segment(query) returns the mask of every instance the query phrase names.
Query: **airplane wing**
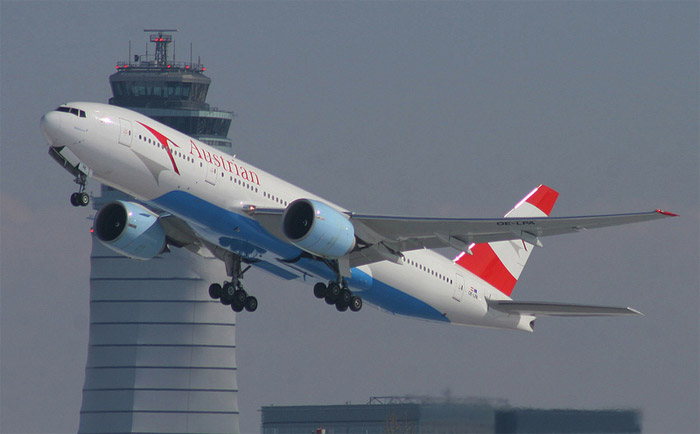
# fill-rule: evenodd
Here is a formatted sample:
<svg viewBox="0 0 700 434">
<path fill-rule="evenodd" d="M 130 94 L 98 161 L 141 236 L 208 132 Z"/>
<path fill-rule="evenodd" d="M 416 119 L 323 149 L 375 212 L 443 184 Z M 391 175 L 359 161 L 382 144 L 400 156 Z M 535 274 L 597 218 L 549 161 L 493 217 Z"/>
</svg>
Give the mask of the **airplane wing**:
<svg viewBox="0 0 700 434">
<path fill-rule="evenodd" d="M 370 231 L 368 238 L 379 238 L 384 242 L 396 245 L 401 250 L 411 250 L 423 247 L 427 248 L 446 247 L 453 240 L 460 244 L 483 243 L 515 239 L 534 240 L 539 237 L 579 232 L 585 230 L 627 224 L 658 219 L 675 215 L 664 211 L 658 210 L 651 212 L 641 213 L 569 217 L 504 218 L 490 219 L 464 219 L 397 217 L 351 214 L 350 219 L 353 223 L 360 238 L 366 230 Z"/>
<path fill-rule="evenodd" d="M 471 243 L 485 243 L 499 241 L 521 239 L 531 244 L 541 246 L 540 237 L 571 233 L 599 228 L 653 220 L 674 216 L 675 214 L 657 209 L 652 212 L 605 215 L 562 217 L 504 218 L 486 219 L 435 218 L 373 215 L 351 213 L 346 213 L 353 225 L 358 241 L 357 247 L 350 254 L 350 265 L 354 267 L 384 260 L 401 262 L 401 252 L 425 248 L 431 249 L 449 247 L 462 251 L 469 251 Z M 262 226 L 274 235 L 285 239 L 280 226 L 285 209 L 264 209 L 260 208 L 250 212 Z"/>
<path fill-rule="evenodd" d="M 160 216 L 159 220 L 163 227 L 167 237 L 168 244 L 179 248 L 184 248 L 194 253 L 206 258 L 211 258 L 215 257 L 214 252 L 215 246 L 209 244 L 205 241 L 192 229 L 188 223 L 173 215 L 164 213 Z"/>
<path fill-rule="evenodd" d="M 630 315 L 643 315 L 642 313 L 632 308 L 626 307 L 617 307 L 565 304 L 538 302 L 525 302 L 506 300 L 488 300 L 488 307 L 508 314 L 512 314 L 538 316 L 607 316 Z"/>
<path fill-rule="evenodd" d="M 350 219 L 354 226 L 357 236 L 376 250 L 387 249 L 397 255 L 401 252 L 423 248 L 433 249 L 450 246 L 462 251 L 469 251 L 471 243 L 484 243 L 507 240 L 521 239 L 531 244 L 541 246 L 540 237 L 578 232 L 585 230 L 653 220 L 676 215 L 660 210 L 650 212 L 626 214 L 564 217 L 510 218 L 486 219 L 464 219 L 397 217 L 351 214 Z M 368 251 L 367 259 L 378 256 L 388 260 L 387 252 L 371 255 Z"/>
</svg>

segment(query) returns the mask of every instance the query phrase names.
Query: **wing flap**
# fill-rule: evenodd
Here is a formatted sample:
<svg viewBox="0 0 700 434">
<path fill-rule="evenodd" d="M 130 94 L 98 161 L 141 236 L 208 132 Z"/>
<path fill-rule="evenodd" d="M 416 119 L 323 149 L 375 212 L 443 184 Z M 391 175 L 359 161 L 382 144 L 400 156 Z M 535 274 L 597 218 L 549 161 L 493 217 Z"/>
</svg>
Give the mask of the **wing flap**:
<svg viewBox="0 0 700 434">
<path fill-rule="evenodd" d="M 494 300 L 487 302 L 490 308 L 509 314 L 527 315 L 536 316 L 609 316 L 632 315 L 644 315 L 640 312 L 630 307 L 619 307 L 567 304 L 540 302 L 524 302 L 508 300 Z"/>
<path fill-rule="evenodd" d="M 160 215 L 160 221 L 166 233 L 168 244 L 180 248 L 184 248 L 200 256 L 207 258 L 213 258 L 214 256 L 210 247 L 185 221 L 175 216 L 168 214 Z"/>
<path fill-rule="evenodd" d="M 377 216 L 352 214 L 351 221 L 358 221 L 385 239 L 399 244 L 406 243 L 415 243 L 432 245 L 436 242 L 447 246 L 436 234 L 440 233 L 442 237 L 456 237 L 470 243 L 481 243 L 506 240 L 547 236 L 578 232 L 585 230 L 654 220 L 674 215 L 670 213 L 656 210 L 650 212 L 623 214 L 570 217 L 542 217 L 520 218 L 475 219 L 433 218 Z"/>
</svg>

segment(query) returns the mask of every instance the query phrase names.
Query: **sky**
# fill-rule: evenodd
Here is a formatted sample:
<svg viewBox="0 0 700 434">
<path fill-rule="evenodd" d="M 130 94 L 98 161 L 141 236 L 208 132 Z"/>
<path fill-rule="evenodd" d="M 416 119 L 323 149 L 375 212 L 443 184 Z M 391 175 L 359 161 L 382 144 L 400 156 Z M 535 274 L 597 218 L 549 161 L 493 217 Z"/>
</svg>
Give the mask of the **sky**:
<svg viewBox="0 0 700 434">
<path fill-rule="evenodd" d="M 262 405 L 366 403 L 370 396 L 420 394 L 502 398 L 519 407 L 641 408 L 645 433 L 699 433 L 700 278 L 699 2 L 506 2 L 158 2 L 0 1 L 0 403 L 0 432 L 68 433 L 77 431 L 87 349 L 91 208 L 72 208 L 68 200 L 75 187 L 69 174 L 51 160 L 38 124 L 42 114 L 67 101 L 108 101 L 108 78 L 117 62 L 127 60 L 130 39 L 134 53 L 146 50 L 146 28 L 176 28 L 176 57 L 188 61 L 190 41 L 212 80 L 208 102 L 236 113 L 230 133 L 238 157 L 349 209 L 365 213 L 451 217 L 500 217 L 535 186 L 543 182 L 562 193 L 552 216 L 648 211 L 659 208 L 681 214 L 678 218 L 545 239 L 525 269 L 512 296 L 517 300 L 632 306 L 646 315 L 632 318 L 539 319 L 534 334 L 428 323 L 387 314 L 366 306 L 359 314 L 339 313 L 314 298 L 310 288 L 259 273 L 246 275 L 246 286 L 260 301 L 258 312 L 239 314 L 236 326 L 240 422 L 241 432 L 258 432 Z M 87 190 L 99 192 L 96 181 Z"/>
</svg>

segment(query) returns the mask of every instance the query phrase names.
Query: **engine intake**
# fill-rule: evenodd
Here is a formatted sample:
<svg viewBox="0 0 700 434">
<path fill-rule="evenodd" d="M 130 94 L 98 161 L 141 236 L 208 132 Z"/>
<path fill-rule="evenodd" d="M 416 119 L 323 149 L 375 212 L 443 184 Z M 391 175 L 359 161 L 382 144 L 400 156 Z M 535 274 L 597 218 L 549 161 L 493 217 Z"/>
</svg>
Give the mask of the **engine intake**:
<svg viewBox="0 0 700 434">
<path fill-rule="evenodd" d="M 283 232 L 290 242 L 301 249 L 318 256 L 334 259 L 340 258 L 350 252 L 355 247 L 355 238 L 353 225 L 346 216 L 327 205 L 319 201 L 307 199 L 299 199 L 288 205 L 283 217 Z"/>
<path fill-rule="evenodd" d="M 162 252 L 166 246 L 166 236 L 163 228 L 158 220 L 159 216 L 143 206 L 137 203 L 122 201 L 114 201 L 102 207 L 95 217 L 94 230 L 97 237 L 104 245 L 120 254 L 133 259 L 144 260 L 150 259 Z"/>
</svg>

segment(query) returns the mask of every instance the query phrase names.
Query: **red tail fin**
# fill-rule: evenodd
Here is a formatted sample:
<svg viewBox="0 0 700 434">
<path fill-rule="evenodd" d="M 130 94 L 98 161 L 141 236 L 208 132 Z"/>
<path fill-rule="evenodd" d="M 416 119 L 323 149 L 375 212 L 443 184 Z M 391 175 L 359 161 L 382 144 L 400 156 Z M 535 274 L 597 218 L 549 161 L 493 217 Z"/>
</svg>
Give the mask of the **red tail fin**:
<svg viewBox="0 0 700 434">
<path fill-rule="evenodd" d="M 471 246 L 472 256 L 464 251 L 455 259 L 456 263 L 482 279 L 506 295 L 510 296 L 517 281 L 534 246 L 523 240 L 509 240 Z M 559 195 L 556 191 L 544 185 L 540 185 L 519 202 L 505 217 L 545 217 L 549 215 Z"/>
</svg>

